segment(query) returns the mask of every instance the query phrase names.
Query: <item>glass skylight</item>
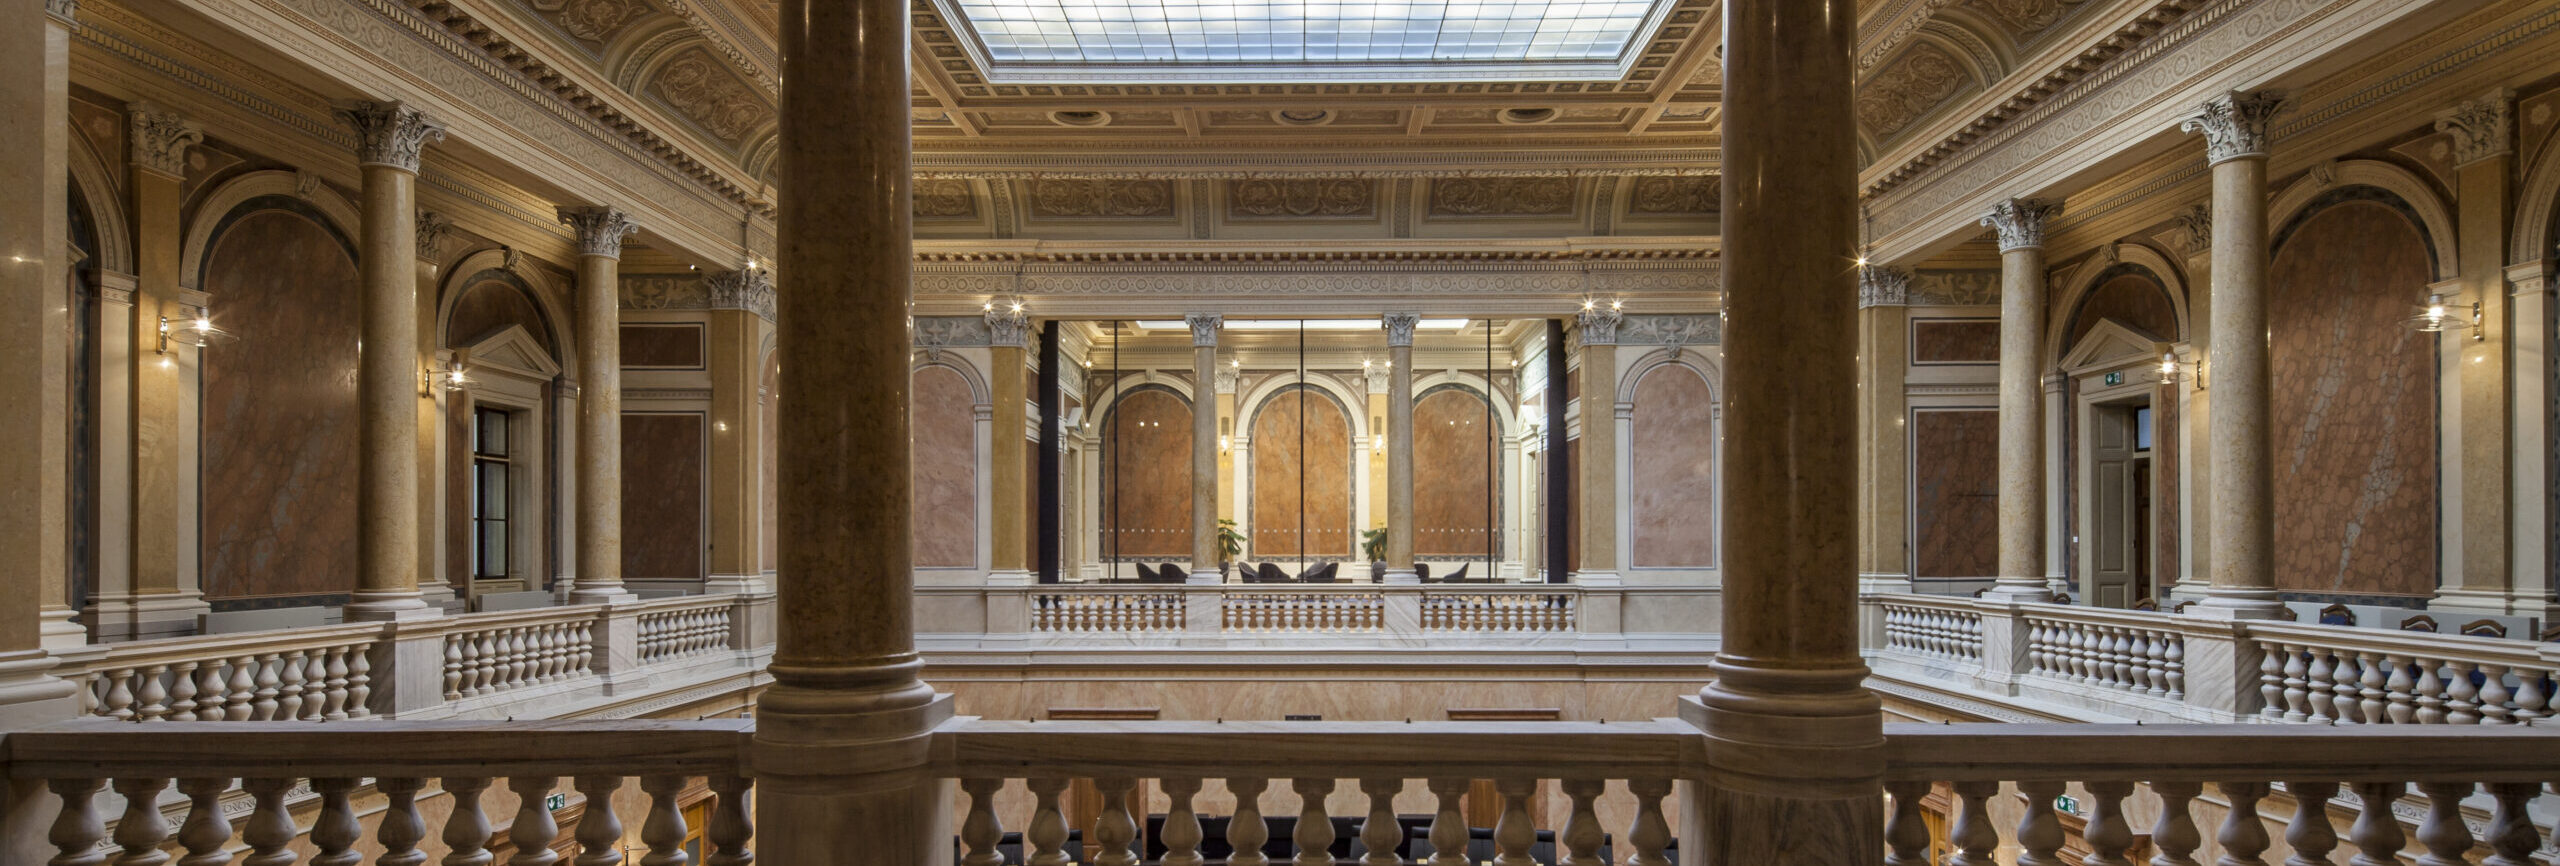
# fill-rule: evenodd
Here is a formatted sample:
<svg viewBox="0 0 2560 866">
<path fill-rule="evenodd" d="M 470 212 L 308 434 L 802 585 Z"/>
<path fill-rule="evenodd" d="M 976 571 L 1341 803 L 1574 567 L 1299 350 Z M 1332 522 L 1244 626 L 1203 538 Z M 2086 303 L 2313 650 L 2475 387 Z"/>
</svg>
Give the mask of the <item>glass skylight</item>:
<svg viewBox="0 0 2560 866">
<path fill-rule="evenodd" d="M 1643 38 L 1655 27 L 1674 0 L 1412 0 L 1408 2 L 1284 2 L 1280 0 L 934 0 L 970 37 L 968 47 L 996 82 L 1211 81 L 1597 80 L 1622 78 Z"/>
</svg>

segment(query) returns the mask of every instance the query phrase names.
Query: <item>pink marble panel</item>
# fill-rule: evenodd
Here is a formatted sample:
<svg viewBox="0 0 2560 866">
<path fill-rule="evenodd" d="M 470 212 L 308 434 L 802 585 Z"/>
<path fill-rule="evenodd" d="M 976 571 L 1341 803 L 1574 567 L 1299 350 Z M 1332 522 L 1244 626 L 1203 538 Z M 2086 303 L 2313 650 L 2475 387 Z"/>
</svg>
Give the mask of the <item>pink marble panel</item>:
<svg viewBox="0 0 2560 866">
<path fill-rule="evenodd" d="M 1997 569 L 1997 490 L 1998 412 L 1991 410 L 1924 410 L 1911 413 L 1915 519 L 1914 568 L 1917 577 L 1981 578 L 1994 576 Z"/>
<path fill-rule="evenodd" d="M 702 579 L 706 574 L 704 465 L 705 461 L 705 418 L 699 413 L 642 414 L 624 413 L 622 422 L 623 568 L 625 578 L 665 578 Z"/>
<path fill-rule="evenodd" d="M 1631 465 L 1641 468 L 1632 474 L 1632 564 L 1641 567 L 1706 567 L 1714 564 L 1714 484 L 1713 394 L 1704 378 L 1687 366 L 1667 365 L 1651 369 L 1637 384 L 1631 424 Z"/>
<path fill-rule="evenodd" d="M 1191 553 L 1191 510 L 1192 408 L 1181 397 L 1165 390 L 1142 390 L 1128 395 L 1109 408 L 1105 424 L 1104 457 L 1098 482 L 1102 496 L 1103 558 L 1187 559 Z"/>
<path fill-rule="evenodd" d="M 778 569 L 778 493 L 779 421 L 778 362 L 768 362 L 762 376 L 763 392 L 768 396 L 761 402 L 760 447 L 760 512 L 762 524 L 759 531 L 762 569 L 773 570 Z"/>
<path fill-rule="evenodd" d="M 1494 552 L 1496 505 L 1492 499 L 1496 470 L 1491 464 L 1495 418 L 1488 417 L 1488 403 L 1474 391 L 1455 389 L 1434 390 L 1417 399 L 1414 410 L 1414 467 L 1415 553 L 1424 557 L 1484 557 Z"/>
<path fill-rule="evenodd" d="M 1351 463 L 1353 458 L 1347 417 L 1334 400 L 1310 388 L 1289 390 L 1266 401 L 1254 416 L 1249 457 L 1252 464 L 1251 551 L 1254 557 L 1347 556 L 1353 552 Z M 1300 545 L 1302 526 L 1306 545 Z"/>
<path fill-rule="evenodd" d="M 928 365 L 914 373 L 911 411 L 912 469 L 914 513 L 911 525 L 915 567 L 969 567 L 977 564 L 974 399 L 968 381 L 958 372 L 946 366 Z"/>
<path fill-rule="evenodd" d="M 535 301 L 517 286 L 501 280 L 484 280 L 466 288 L 456 302 L 447 319 L 444 345 L 449 347 L 469 345 L 494 334 L 511 325 L 520 325 L 543 349 L 557 353 L 549 329 Z"/>
<path fill-rule="evenodd" d="M 206 597 L 221 599 L 350 591 L 355 583 L 358 406 L 355 380 L 360 322 L 356 267 L 333 233 L 304 216 L 278 209 L 243 216 L 221 233 L 207 257 L 202 280 L 219 325 L 238 339 L 208 348 L 202 376 L 201 575 Z"/>
<path fill-rule="evenodd" d="M 1911 323 L 1910 340 L 1911 361 L 1916 364 L 1955 364 L 1996 363 L 1998 359 L 1998 320 L 1974 319 L 1916 319 Z"/>
</svg>

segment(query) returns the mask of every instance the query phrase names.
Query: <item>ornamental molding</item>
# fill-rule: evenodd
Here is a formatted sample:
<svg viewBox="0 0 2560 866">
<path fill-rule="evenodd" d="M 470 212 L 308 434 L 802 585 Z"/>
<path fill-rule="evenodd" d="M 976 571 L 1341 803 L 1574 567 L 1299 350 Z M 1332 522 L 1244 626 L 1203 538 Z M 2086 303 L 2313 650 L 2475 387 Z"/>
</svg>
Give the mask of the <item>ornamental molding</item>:
<svg viewBox="0 0 2560 866">
<path fill-rule="evenodd" d="M 966 347 L 986 347 L 992 345 L 992 332 L 985 317 L 958 316 L 954 317 L 917 317 L 913 320 L 912 335 L 913 346 L 924 352 L 927 360 L 940 361 L 944 350 Z"/>
<path fill-rule="evenodd" d="M 1903 306 L 1908 303 L 1912 276 L 1909 270 L 1889 265 L 1871 265 L 1861 269 L 1859 283 L 1859 305 L 1861 309 L 1882 306 Z"/>
<path fill-rule="evenodd" d="M 706 278 L 703 282 L 706 292 L 706 308 L 714 310 L 734 310 L 752 313 L 769 322 L 776 319 L 776 286 L 770 271 L 759 268 L 726 272 Z"/>
<path fill-rule="evenodd" d="M 1026 311 L 1017 304 L 1006 302 L 990 303 L 981 316 L 987 326 L 989 345 L 1002 347 L 1027 348 L 1029 344 L 1030 328 L 1030 319 Z"/>
<path fill-rule="evenodd" d="M 2040 249 L 2044 244 L 2045 221 L 2061 212 L 2062 203 L 2033 198 L 2013 198 L 1994 203 L 1989 211 L 1980 218 L 1980 224 L 1995 229 L 1999 238 L 1999 249 L 2003 252 L 2024 249 Z"/>
<path fill-rule="evenodd" d="M 584 256 L 597 256 L 619 259 L 624 239 L 638 230 L 639 226 L 623 210 L 613 207 L 564 207 L 557 210 L 559 223 L 571 227 L 577 238 L 580 254 Z"/>
<path fill-rule="evenodd" d="M 1716 315 L 1683 314 L 1679 315 L 1639 315 L 1625 315 L 1617 330 L 1617 345 L 1663 346 L 1671 348 L 1675 354 L 1683 347 L 1717 345 L 1721 344 L 1721 317 Z"/>
<path fill-rule="evenodd" d="M 132 103 L 127 113 L 131 165 L 173 179 L 183 179 L 186 172 L 188 148 L 202 143 L 204 136 L 201 126 L 173 111 L 147 101 Z"/>
<path fill-rule="evenodd" d="M 1277 153 L 1130 153 L 1116 141 L 1108 153 L 1077 153 L 1070 142 L 1036 154 L 918 150 L 913 167 L 918 180 L 1288 180 L 1334 180 L 1671 177 L 1713 177 L 1720 173 L 1720 149 L 1709 139 L 1693 147 L 1624 148 L 1623 138 L 1589 143 L 1600 150 L 1577 152 L 1574 165 L 1557 165 L 1550 151 L 1519 149 L 1516 141 L 1446 142 L 1445 148 L 1480 147 L 1485 149 L 1423 153 L 1362 153 L 1347 149 L 1359 142 L 1342 142 L 1344 148 L 1328 147 L 1324 141 L 1290 142 L 1293 149 Z"/>
<path fill-rule="evenodd" d="M 1580 344 L 1585 346 L 1614 345 L 1619 343 L 1619 329 L 1625 318 L 1622 312 L 1614 308 L 1593 306 L 1582 310 L 1578 314 L 1578 337 Z"/>
<path fill-rule="evenodd" d="M 1210 283 L 1197 273 L 1166 273 L 1159 271 L 1026 274 L 916 273 L 913 284 L 916 296 L 970 295 L 979 297 L 1016 288 L 1039 295 L 1082 296 L 1197 296 L 1212 290 L 1221 295 L 1315 295 L 1326 294 L 1476 296 L 1505 294 L 1575 296 L 1590 292 L 1614 294 L 1711 293 L 1721 289 L 1714 270 L 1701 269 L 1677 271 L 1636 271 L 1608 274 L 1593 272 L 1587 280 L 1577 271 L 1539 273 L 1397 272 L 1307 273 L 1220 272 Z"/>
<path fill-rule="evenodd" d="M 2514 92 L 2511 88 L 2499 87 L 2480 97 L 2439 112 L 2434 119 L 2435 131 L 2452 133 L 2454 164 L 2458 169 L 2481 161 L 2513 153 L 2514 132 L 2513 123 Z"/>
<path fill-rule="evenodd" d="M 400 101 L 344 100 L 333 103 L 332 115 L 356 132 L 356 152 L 360 165 L 379 165 L 414 173 L 419 169 L 422 148 L 427 144 L 443 140 L 448 132 L 443 124 Z"/>
<path fill-rule="evenodd" d="M 1428 213 L 1434 217 L 1551 216 L 1572 214 L 1576 203 L 1578 186 L 1576 177 L 1542 176 L 1487 178 L 1438 178 L 1429 182 Z"/>
<path fill-rule="evenodd" d="M 1218 343 L 1219 332 L 1223 324 L 1223 315 L 1216 313 L 1186 313 L 1184 320 L 1191 334 L 1194 348 L 1214 348 Z"/>
<path fill-rule="evenodd" d="M 2192 115 L 2180 122 L 2180 131 L 2205 135 L 2209 165 L 2244 158 L 2264 158 L 2267 154 L 2269 125 L 2273 118 L 2290 107 L 2290 94 L 2284 90 L 2268 89 L 2252 92 L 2232 91 L 2210 98 Z"/>
<path fill-rule="evenodd" d="M 447 244 L 453 239 L 454 225 L 449 218 L 435 211 L 419 211 L 415 219 L 416 256 L 422 261 L 431 264 L 441 264 L 445 258 Z"/>
<path fill-rule="evenodd" d="M 1365 218 L 1377 215 L 1378 184 L 1370 179 L 1256 178 L 1226 181 L 1225 188 L 1228 218 L 1235 219 L 1304 218 Z"/>
<path fill-rule="evenodd" d="M 46 12 L 54 21 L 73 28 L 78 26 L 77 14 L 79 7 L 78 0 L 46 0 Z"/>
<path fill-rule="evenodd" d="M 618 306 L 624 310 L 656 311 L 661 310 L 710 310 L 710 294 L 705 280 L 697 276 L 625 276 L 619 276 L 617 288 Z"/>
<path fill-rule="evenodd" d="M 1962 306 L 1995 305 L 2000 303 L 2000 270 L 1919 270 L 1912 273 L 1906 300 L 1910 306 Z"/>
<path fill-rule="evenodd" d="M 2184 255 L 2195 256 L 2209 252 L 2212 240 L 2212 216 L 2210 206 L 2199 203 L 2189 205 L 2176 211 L 2173 217 L 2182 236 L 2180 246 Z"/>
<path fill-rule="evenodd" d="M 1399 347 L 1411 348 L 1413 342 L 1414 334 L 1420 319 L 1420 314 L 1411 312 L 1390 312 L 1382 315 L 1381 320 L 1387 343 L 1390 348 Z"/>
</svg>

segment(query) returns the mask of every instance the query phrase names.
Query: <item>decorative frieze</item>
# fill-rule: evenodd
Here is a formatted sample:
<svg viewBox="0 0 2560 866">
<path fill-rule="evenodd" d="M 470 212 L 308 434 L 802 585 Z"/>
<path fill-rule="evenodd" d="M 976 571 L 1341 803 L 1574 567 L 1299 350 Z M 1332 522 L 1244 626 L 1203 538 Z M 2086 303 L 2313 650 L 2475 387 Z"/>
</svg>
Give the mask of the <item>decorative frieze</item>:
<svg viewBox="0 0 2560 866">
<path fill-rule="evenodd" d="M 1855 98 L 1855 111 L 1861 128 L 1880 140 L 1902 131 L 1956 95 L 1970 80 L 1962 65 L 1944 49 L 1930 42 L 1916 43 L 1895 62 L 1864 80 Z"/>
<path fill-rule="evenodd" d="M 962 347 L 984 347 L 992 345 L 992 334 L 987 318 L 981 317 L 916 317 L 913 321 L 913 344 L 931 360 L 939 360 L 944 350 Z"/>
<path fill-rule="evenodd" d="M 1616 345 L 1666 346 L 1676 350 L 1685 346 L 1719 345 L 1721 341 L 1721 316 L 1686 314 L 1682 315 L 1625 315 L 1616 330 Z"/>
<path fill-rule="evenodd" d="M 2044 229 L 2047 219 L 2061 212 L 2061 204 L 2034 198 L 2013 198 L 1994 203 L 1989 211 L 1981 217 L 1980 224 L 1995 229 L 1999 237 L 1999 249 L 2004 252 L 2021 249 L 2041 248 L 2044 243 Z"/>
<path fill-rule="evenodd" d="M 709 310 L 709 292 L 704 280 L 697 276 L 647 276 L 621 276 L 618 285 L 618 303 L 622 310 Z"/>
<path fill-rule="evenodd" d="M 1307 217 L 1365 218 L 1376 216 L 1376 182 L 1364 180 L 1336 179 L 1258 179 L 1228 180 L 1225 190 L 1229 217 L 1241 219 Z"/>
<path fill-rule="evenodd" d="M 916 182 L 913 193 L 912 213 L 915 219 L 934 220 L 967 220 L 977 218 L 977 200 L 968 181 L 942 179 L 927 179 Z"/>
<path fill-rule="evenodd" d="M 1388 347 L 1410 347 L 1413 342 L 1414 333 L 1419 323 L 1420 317 L 1419 313 L 1403 312 L 1390 312 L 1382 315 L 1382 326 L 1386 334 Z"/>
<path fill-rule="evenodd" d="M 763 94 L 739 78 L 733 67 L 698 46 L 668 62 L 650 79 L 649 91 L 714 137 L 733 145 L 742 143 L 753 133 L 773 122 L 774 108 Z"/>
<path fill-rule="evenodd" d="M 1194 348 L 1208 348 L 1217 346 L 1219 331 L 1223 323 L 1223 315 L 1215 313 L 1187 313 L 1184 318 L 1192 336 Z"/>
<path fill-rule="evenodd" d="M 1171 181 L 1161 180 L 1041 178 L 1030 183 L 1030 205 L 1034 216 L 1049 218 L 1158 218 L 1171 216 L 1175 207 Z"/>
<path fill-rule="evenodd" d="M 1573 211 L 1575 183 L 1572 178 L 1559 176 L 1509 178 L 1441 178 L 1430 183 L 1429 209 L 1432 216 L 1536 216 L 1567 215 Z"/>
<path fill-rule="evenodd" d="M 715 310 L 738 310 L 752 313 L 768 321 L 775 320 L 775 284 L 770 271 L 760 268 L 724 272 L 704 280 L 707 308 Z"/>
<path fill-rule="evenodd" d="M 1631 214 L 1649 216 L 1700 216 L 1717 214 L 1720 209 L 1720 176 L 1701 177 L 1650 177 L 1636 179 L 1628 209 Z"/>
<path fill-rule="evenodd" d="M 2465 102 L 2437 114 L 2434 121 L 2435 131 L 2452 133 L 2453 159 L 2457 168 L 2476 162 L 2513 153 L 2513 120 L 2514 91 L 2500 86 L 2477 99 Z"/>
<path fill-rule="evenodd" d="M 1995 305 L 2000 302 L 2000 272 L 1996 270 L 1919 270 L 1912 273 L 1906 300 L 1911 306 L 1956 306 Z"/>
<path fill-rule="evenodd" d="M 332 112 L 340 121 L 352 127 L 358 138 L 357 154 L 360 164 L 385 166 L 411 172 L 417 172 L 423 145 L 445 139 L 446 126 L 399 101 L 345 100 L 334 104 Z"/>
<path fill-rule="evenodd" d="M 1888 265 L 1869 265 L 1860 270 L 1859 291 L 1859 305 L 1861 309 L 1880 306 L 1902 306 L 1908 304 L 1912 274 L 1904 269 Z"/>
<path fill-rule="evenodd" d="M 527 0 L 529 5 L 574 38 L 599 45 L 609 42 L 626 27 L 649 11 L 647 6 L 635 0 Z"/>
<path fill-rule="evenodd" d="M 2203 134 L 2206 138 L 2209 163 L 2219 163 L 2235 159 L 2267 156 L 2268 123 L 2291 104 L 2289 94 L 2284 90 L 2268 89 L 2252 92 L 2232 91 L 2210 99 L 2180 125 L 2182 131 Z"/>
<path fill-rule="evenodd" d="M 559 222 L 572 228 L 577 236 L 581 255 L 619 258 L 623 239 L 637 231 L 639 227 L 626 212 L 614 207 L 561 207 L 557 211 Z"/>
<path fill-rule="evenodd" d="M 77 14 L 79 3 L 75 0 L 46 0 L 46 12 L 55 21 L 69 27 L 77 27 Z"/>
<path fill-rule="evenodd" d="M 149 102 L 136 102 L 131 104 L 127 114 L 132 166 L 170 178 L 184 179 L 188 148 L 202 143 L 204 135 L 200 126 L 176 113 Z"/>
<path fill-rule="evenodd" d="M 1619 328 L 1625 318 L 1622 312 L 1610 306 L 1589 305 L 1578 313 L 1578 338 L 1581 345 L 1616 345 L 1619 341 Z"/>
</svg>

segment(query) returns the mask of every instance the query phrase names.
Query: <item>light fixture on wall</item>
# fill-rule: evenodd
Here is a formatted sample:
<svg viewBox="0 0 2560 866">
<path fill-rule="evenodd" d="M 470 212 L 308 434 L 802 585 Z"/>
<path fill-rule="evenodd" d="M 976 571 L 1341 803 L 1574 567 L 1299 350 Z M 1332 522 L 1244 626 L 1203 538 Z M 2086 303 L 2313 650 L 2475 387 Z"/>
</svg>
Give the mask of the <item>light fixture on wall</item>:
<svg viewBox="0 0 2560 866">
<path fill-rule="evenodd" d="M 456 350 L 448 354 L 439 352 L 439 357 L 432 362 L 427 378 L 427 387 L 431 390 L 440 390 L 449 393 L 467 390 L 473 382 L 468 376 L 467 357 L 468 350 Z"/>
<path fill-rule="evenodd" d="M 1373 452 L 1379 452 L 1385 451 L 1387 438 L 1383 433 L 1373 434 L 1372 441 Z"/>
<path fill-rule="evenodd" d="M 182 321 L 174 321 L 166 315 L 159 317 L 156 352 L 164 355 L 169 353 L 173 344 L 203 348 L 211 344 L 216 338 L 229 336 L 214 326 L 207 307 L 196 307 L 194 315 Z"/>
<path fill-rule="evenodd" d="M 2481 319 L 2481 304 L 2476 301 L 2469 304 L 2467 320 L 2463 316 L 2457 301 L 2444 292 L 2429 295 L 2426 303 L 2420 307 L 2418 313 L 2409 319 L 2411 327 L 2419 332 L 2434 333 L 2467 327 L 2475 341 L 2484 340 L 2485 334 Z"/>
</svg>

